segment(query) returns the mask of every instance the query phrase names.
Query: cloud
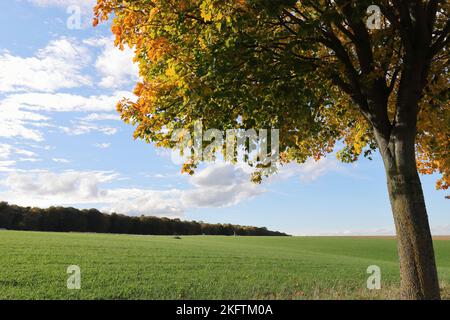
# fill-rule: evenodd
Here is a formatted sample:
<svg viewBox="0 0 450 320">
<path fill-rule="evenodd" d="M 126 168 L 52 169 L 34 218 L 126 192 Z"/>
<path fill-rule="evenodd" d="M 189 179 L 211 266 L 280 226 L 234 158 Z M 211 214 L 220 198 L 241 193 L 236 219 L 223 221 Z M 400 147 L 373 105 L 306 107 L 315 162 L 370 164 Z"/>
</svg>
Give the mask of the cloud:
<svg viewBox="0 0 450 320">
<path fill-rule="evenodd" d="M 103 126 L 99 126 L 95 124 L 83 122 L 80 122 L 75 124 L 71 127 L 60 126 L 59 128 L 65 133 L 69 135 L 76 135 L 74 136 L 88 134 L 94 132 L 98 132 L 102 133 L 106 135 L 115 135 L 118 131 L 118 129 L 113 127 Z"/>
<path fill-rule="evenodd" d="M 47 171 L 30 171 L 28 172 L 18 172 L 10 173 L 0 184 L 7 188 L 5 192 L 1 193 L 2 199 L 21 205 L 46 207 L 54 205 L 68 205 L 99 204 L 101 209 L 108 211 L 115 211 L 123 213 L 169 216 L 182 216 L 185 209 L 181 205 L 179 200 L 182 190 L 163 191 L 126 188 L 106 188 L 105 184 L 117 180 L 118 174 L 111 172 L 85 171 L 86 172 L 68 171 L 58 173 Z M 0 162 L 0 168 L 9 164 Z"/>
<path fill-rule="evenodd" d="M 110 147 L 111 145 L 111 143 L 97 143 L 93 145 L 96 147 L 102 149 L 106 149 Z"/>
<path fill-rule="evenodd" d="M 446 224 L 448 225 L 441 225 L 431 226 L 431 231 L 433 235 L 450 235 L 450 224 Z"/>
<path fill-rule="evenodd" d="M 16 147 L 9 144 L 1 143 L 0 144 L 0 159 L 8 159 L 12 156 L 15 155 L 24 156 L 29 158 L 33 158 L 37 156 L 38 155 L 34 152 Z M 23 158 L 22 161 L 24 160 Z"/>
<path fill-rule="evenodd" d="M 100 46 L 103 50 L 95 63 L 101 77 L 97 82 L 101 83 L 111 78 L 115 84 L 107 87 L 116 88 L 135 79 L 136 66 L 133 66 L 128 56 L 119 58 L 121 50 L 114 49 L 111 38 L 100 38 L 99 42 L 86 40 L 83 44 L 68 38 L 60 38 L 49 42 L 47 46 L 39 50 L 31 57 L 25 57 L 15 56 L 6 51 L 0 51 L 0 93 L 4 95 L 0 101 L 0 137 L 7 138 L 20 138 L 39 142 L 44 140 L 43 127 L 57 127 L 51 123 L 52 113 L 61 112 L 89 112 L 89 115 L 72 122 L 72 126 L 58 125 L 63 132 L 74 135 L 80 135 L 95 132 L 100 132 L 107 135 L 112 135 L 117 132 L 117 128 L 110 126 L 98 126 L 95 121 L 120 120 L 119 116 L 112 113 L 115 109 L 117 102 L 124 98 L 132 100 L 136 98 L 130 91 L 115 91 L 111 94 L 92 95 L 87 96 L 59 91 L 61 90 L 87 86 L 94 87 L 93 81 L 90 76 L 83 73 L 85 67 L 92 65 L 91 52 L 92 46 Z M 59 1 L 42 2 L 37 3 L 41 5 L 58 5 L 64 3 Z"/>
<path fill-rule="evenodd" d="M 0 161 L 0 172 L 13 172 L 14 170 L 13 166 L 16 164 L 16 161 Z"/>
<path fill-rule="evenodd" d="M 306 236 L 395 236 L 396 232 L 394 226 L 385 227 L 366 229 L 356 229 L 340 230 L 324 232 L 313 232 L 305 234 L 300 234 Z M 432 235 L 436 236 L 441 235 L 450 235 L 450 225 L 430 225 Z"/>
<path fill-rule="evenodd" d="M 199 188 L 187 191 L 182 194 L 182 202 L 186 207 L 203 208 L 218 208 L 234 206 L 244 201 L 249 200 L 260 194 L 264 193 L 260 186 L 248 182 L 241 184 L 234 184 L 223 188 L 217 187 L 203 188 Z"/>
<path fill-rule="evenodd" d="M 43 136 L 41 132 L 32 126 L 38 127 L 37 126 L 50 119 L 46 116 L 31 112 L 21 110 L 19 106 L 11 104 L 7 104 L 0 100 L 0 137 L 7 138 L 18 138 L 18 137 L 30 140 L 39 141 L 43 141 Z"/>
<path fill-rule="evenodd" d="M 7 144 L 0 144 L 0 159 L 8 159 L 11 154 L 12 150 L 12 146 Z"/>
<path fill-rule="evenodd" d="M 270 180 L 267 184 L 257 185 L 250 182 L 251 171 L 243 165 L 234 165 L 227 163 L 217 162 L 197 171 L 195 175 L 187 178 L 189 188 L 181 189 L 159 190 L 140 188 L 108 187 L 111 182 L 118 183 L 121 179 L 120 175 L 114 172 L 82 172 L 72 171 L 56 173 L 47 171 L 10 173 L 4 185 L 8 189 L 0 196 L 10 202 L 26 205 L 46 206 L 53 205 L 93 205 L 106 212 L 117 212 L 132 215 L 150 215 L 172 217 L 182 217 L 185 212 L 199 208 L 220 208 L 234 206 L 267 192 L 266 187 L 270 186 Z M 330 169 L 334 170 L 335 166 L 331 160 L 316 163 L 308 163 L 283 169 L 280 179 L 285 179 L 295 175 L 305 179 L 302 175 L 310 174 L 315 180 Z M 109 144 L 98 144 L 97 147 L 107 147 Z M 59 162 L 59 159 L 52 159 Z"/>
<path fill-rule="evenodd" d="M 47 171 L 30 171 L 28 172 L 17 172 L 9 174 L 3 182 L 1 182 L 4 186 L 8 188 L 7 194 L 12 202 L 24 205 L 40 205 L 45 206 L 61 204 L 89 203 L 96 200 L 104 195 L 104 191 L 99 189 L 99 184 L 108 182 L 114 179 L 116 175 L 112 173 L 102 172 L 86 172 L 68 171 L 60 173 L 55 173 Z"/>
<path fill-rule="evenodd" d="M 187 208 L 184 207 L 180 201 L 180 196 L 182 195 L 183 191 L 175 189 L 162 191 L 158 190 L 131 189 L 125 188 L 121 189 L 109 190 L 107 193 L 108 199 L 115 199 L 105 206 L 104 209 L 109 212 L 114 212 L 125 213 L 131 215 L 164 216 L 167 217 L 182 217 L 184 214 Z"/>
<path fill-rule="evenodd" d="M 90 77 L 82 74 L 81 70 L 90 63 L 91 58 L 87 48 L 78 44 L 73 40 L 65 38 L 50 41 L 46 47 L 37 51 L 33 57 L 25 57 L 15 56 L 7 52 L 0 53 L 0 92 L 34 91 L 49 92 L 54 92 L 57 90 L 92 85 L 92 81 Z"/>
<path fill-rule="evenodd" d="M 245 173 L 243 169 L 239 167 L 226 163 L 218 163 L 210 165 L 200 172 L 191 177 L 191 183 L 199 187 L 217 187 L 230 186 L 237 183 L 249 182 L 249 175 Z"/>
<path fill-rule="evenodd" d="M 58 163 L 66 163 L 66 164 L 71 162 L 72 161 L 62 158 L 52 158 L 52 161 Z"/>
<path fill-rule="evenodd" d="M 190 178 L 190 183 L 197 188 L 184 192 L 182 200 L 186 206 L 205 207 L 226 207 L 235 205 L 247 199 L 250 199 L 264 192 L 260 186 L 253 184 L 250 180 L 250 174 L 241 167 L 226 163 L 216 163 L 209 166 Z"/>
<path fill-rule="evenodd" d="M 285 180 L 295 176 L 299 178 L 303 182 L 311 182 L 316 180 L 330 172 L 342 172 L 343 170 L 342 165 L 334 158 L 330 157 L 326 157 L 321 159 L 317 161 L 313 159 L 308 159 L 305 163 L 301 164 L 291 162 L 279 168 L 278 173 L 270 178 L 271 181 L 281 180 Z"/>
<path fill-rule="evenodd" d="M 53 205 L 94 205 L 105 211 L 123 213 L 131 215 L 151 215 L 173 217 L 182 217 L 185 212 L 192 209 L 208 207 L 212 208 L 232 206 L 252 198 L 264 192 L 262 188 L 243 179 L 244 172 L 228 168 L 229 164 L 218 164 L 199 172 L 201 179 L 193 180 L 189 179 L 191 187 L 187 189 L 158 190 L 134 188 L 110 188 L 107 184 L 111 182 L 118 182 L 121 176 L 113 172 L 90 172 L 66 171 L 62 172 L 38 171 L 26 171 L 9 173 L 4 182 L 0 182 L 6 189 L 0 196 L 10 202 L 21 205 L 46 207 Z M 226 186 L 212 182 L 218 179 L 224 179 L 230 184 Z M 232 181 L 233 176 L 241 178 Z"/>
<path fill-rule="evenodd" d="M 110 37 L 105 37 L 101 38 L 94 38 L 85 40 L 84 43 L 93 46 L 102 47 L 102 51 L 96 60 L 95 65 L 98 72 L 102 77 L 99 83 L 100 86 L 104 88 L 110 88 L 117 89 L 131 84 L 137 81 L 139 72 L 138 65 L 133 62 L 134 55 L 134 51 L 126 46 L 123 51 L 114 46 L 114 39 Z"/>
<path fill-rule="evenodd" d="M 109 135 L 115 134 L 118 129 L 110 126 L 99 126 L 94 121 L 111 120 L 119 118 L 118 116 L 108 112 L 114 111 L 116 103 L 123 98 L 132 98 L 131 92 L 119 91 L 111 95 L 84 96 L 62 93 L 51 94 L 47 93 L 22 93 L 10 95 L 0 101 L 0 108 L 2 111 L 0 114 L 0 137 L 12 138 L 17 137 L 37 141 L 43 141 L 43 135 L 39 128 L 50 126 L 50 113 L 61 112 L 101 112 L 90 114 L 76 121 L 72 121 L 73 127 L 60 126 L 63 132 L 74 135 L 79 135 L 97 131 Z"/>
<path fill-rule="evenodd" d="M 21 110 L 33 111 L 36 112 L 40 111 L 49 112 L 110 112 L 114 110 L 117 102 L 123 98 L 134 98 L 130 92 L 123 91 L 119 91 L 111 95 L 103 95 L 83 96 L 65 93 L 56 93 L 52 94 L 46 93 L 27 93 L 15 94 L 7 96 L 1 103 L 7 106 L 20 106 Z M 105 113 L 101 115 L 97 115 L 97 117 L 105 117 Z M 99 120 L 94 118 L 90 120 Z"/>
<path fill-rule="evenodd" d="M 85 121 L 118 121 L 120 120 L 120 116 L 118 114 L 114 113 L 92 113 L 80 119 L 80 120 Z"/>
<path fill-rule="evenodd" d="M 268 181 L 262 185 L 257 185 L 250 182 L 251 169 L 244 165 L 237 165 L 221 162 L 216 162 L 198 170 L 194 176 L 188 176 L 187 180 L 189 187 L 182 189 L 159 190 L 143 188 L 109 187 L 110 182 L 119 183 L 121 179 L 120 175 L 114 172 L 87 172 L 67 171 L 58 173 L 46 171 L 17 172 L 9 174 L 4 185 L 7 189 L 0 197 L 14 203 L 40 206 L 59 205 L 92 205 L 104 211 L 124 213 L 131 215 L 151 215 L 173 217 L 182 217 L 185 212 L 199 208 L 220 208 L 234 206 L 265 193 L 273 180 Z M 310 181 L 318 178 L 330 170 L 336 170 L 337 166 L 332 159 L 316 162 L 308 162 L 302 165 L 292 165 L 283 167 L 280 171 L 279 179 L 286 179 L 297 175 L 302 181 Z M 101 130 L 101 127 L 78 128 L 79 132 L 72 130 L 71 134 L 79 134 L 91 130 Z M 95 147 L 104 148 L 110 147 L 110 143 L 97 143 Z M 53 161 L 66 163 L 64 159 L 53 158 Z M 96 119 L 103 116 L 91 116 Z M 85 125 L 90 123 L 81 121 Z"/>
<path fill-rule="evenodd" d="M 395 235 L 395 231 L 393 227 L 381 227 L 383 228 L 362 229 L 358 229 L 340 230 L 331 232 L 319 233 L 316 235 L 331 236 L 365 236 L 369 235 L 374 236 L 391 236 Z"/>
<path fill-rule="evenodd" d="M 190 190 L 183 193 L 181 200 L 186 207 L 227 207 L 235 205 L 241 202 L 252 198 L 264 192 L 262 187 L 254 184 L 250 180 L 250 174 L 241 167 L 226 163 L 216 163 L 207 167 L 190 178 L 190 183 L 197 188 Z"/>
<path fill-rule="evenodd" d="M 35 157 L 36 155 L 37 154 L 31 151 L 17 148 L 14 148 L 14 152 L 19 155 L 22 155 L 28 157 Z"/>
<path fill-rule="evenodd" d="M 96 0 L 25 0 L 33 4 L 43 7 L 47 7 L 52 6 L 66 8 L 73 5 L 79 6 L 80 8 L 87 9 L 93 8 L 95 6 Z"/>
<path fill-rule="evenodd" d="M 18 161 L 25 162 L 37 162 L 42 161 L 42 159 L 32 158 L 19 158 Z"/>
</svg>

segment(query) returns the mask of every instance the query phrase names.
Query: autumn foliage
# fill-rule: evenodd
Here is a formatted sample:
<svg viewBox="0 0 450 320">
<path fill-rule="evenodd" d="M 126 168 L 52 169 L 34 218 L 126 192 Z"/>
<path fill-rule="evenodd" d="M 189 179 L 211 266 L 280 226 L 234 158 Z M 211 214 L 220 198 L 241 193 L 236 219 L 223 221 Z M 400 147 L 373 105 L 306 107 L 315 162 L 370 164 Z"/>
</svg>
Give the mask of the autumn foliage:
<svg viewBox="0 0 450 320">
<path fill-rule="evenodd" d="M 318 159 L 335 150 L 337 142 L 344 141 L 345 147 L 337 153 L 340 159 L 347 162 L 355 161 L 362 155 L 369 156 L 377 147 L 371 126 L 355 105 L 355 99 L 342 89 L 343 80 L 339 75 L 348 73 L 336 54 L 332 54 L 326 43 L 311 39 L 318 38 L 322 24 L 334 32 L 336 38 L 351 52 L 353 36 L 342 25 L 343 19 L 334 8 L 328 8 L 322 1 L 204 0 L 179 1 L 169 0 L 99 0 L 95 10 L 94 26 L 113 15 L 112 31 L 116 38 L 115 43 L 120 48 L 127 46 L 135 50 L 135 61 L 139 63 L 142 81 L 137 84 L 134 92 L 139 97 L 136 102 L 125 100 L 119 103 L 118 109 L 123 119 L 137 125 L 134 137 L 155 142 L 158 146 L 171 147 L 170 132 L 176 128 L 191 128 L 194 120 L 201 119 L 206 127 L 220 128 L 280 128 L 283 161 L 304 161 L 310 157 Z M 447 189 L 450 183 L 449 130 L 449 65 L 448 46 L 434 57 L 429 80 L 421 102 L 417 132 L 417 161 L 419 171 L 424 174 L 440 173 L 436 188 Z M 402 65 L 402 52 L 398 30 L 384 20 L 384 28 L 371 31 L 374 64 L 367 70 L 361 70 L 361 83 L 371 84 L 382 81 L 388 86 L 389 118 L 393 121 Z M 443 27 L 448 15 L 440 14 L 437 23 Z M 308 23 L 296 24 L 302 15 L 308 15 Z M 449 3 L 444 3 L 439 10 L 448 14 Z M 358 65 L 356 53 L 349 56 L 353 64 Z M 367 1 L 360 1 L 364 10 Z M 326 14 L 329 22 L 322 20 Z"/>
</svg>

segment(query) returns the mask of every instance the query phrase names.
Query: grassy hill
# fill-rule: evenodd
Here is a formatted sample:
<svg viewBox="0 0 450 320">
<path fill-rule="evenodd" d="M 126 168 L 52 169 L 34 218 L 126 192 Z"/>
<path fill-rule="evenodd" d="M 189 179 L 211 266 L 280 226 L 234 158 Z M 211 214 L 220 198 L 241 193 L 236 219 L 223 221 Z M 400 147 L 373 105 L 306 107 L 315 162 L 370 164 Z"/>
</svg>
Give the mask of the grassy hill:
<svg viewBox="0 0 450 320">
<path fill-rule="evenodd" d="M 28 299 L 267 299 L 396 298 L 399 279 L 395 240 L 379 238 L 309 237 L 245 237 L 197 236 L 177 238 L 166 236 L 140 236 L 126 235 L 0 231 L 0 299 L 22 298 Z M 450 240 L 435 240 L 435 246 L 439 273 L 444 297 L 450 298 Z M 369 265 L 379 265 L 382 273 L 382 291 L 369 291 L 366 287 L 367 274 L 366 270 Z M 66 270 L 69 265 L 80 265 L 82 290 L 67 290 L 66 283 L 68 276 Z"/>
</svg>

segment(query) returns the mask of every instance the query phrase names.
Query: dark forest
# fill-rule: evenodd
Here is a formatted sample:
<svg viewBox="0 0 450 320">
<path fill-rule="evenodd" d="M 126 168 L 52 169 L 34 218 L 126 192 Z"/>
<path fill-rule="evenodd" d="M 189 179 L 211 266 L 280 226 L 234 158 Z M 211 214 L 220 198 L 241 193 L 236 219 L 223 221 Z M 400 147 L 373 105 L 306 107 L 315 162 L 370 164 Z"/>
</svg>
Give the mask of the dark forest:
<svg viewBox="0 0 450 320">
<path fill-rule="evenodd" d="M 128 234 L 153 235 L 228 235 L 251 236 L 287 236 L 287 234 L 275 231 L 271 231 L 264 227 L 243 226 L 228 224 L 211 224 L 200 221 L 183 221 L 179 219 L 173 219 L 148 216 L 142 216 L 136 217 L 113 213 L 111 214 L 102 213 L 96 209 L 87 209 L 81 210 L 69 207 L 52 207 L 45 209 L 30 207 L 23 207 L 15 205 L 11 205 L 5 202 L 0 202 L 0 228 L 11 230 L 43 231 L 56 232 L 82 232 Z"/>
</svg>

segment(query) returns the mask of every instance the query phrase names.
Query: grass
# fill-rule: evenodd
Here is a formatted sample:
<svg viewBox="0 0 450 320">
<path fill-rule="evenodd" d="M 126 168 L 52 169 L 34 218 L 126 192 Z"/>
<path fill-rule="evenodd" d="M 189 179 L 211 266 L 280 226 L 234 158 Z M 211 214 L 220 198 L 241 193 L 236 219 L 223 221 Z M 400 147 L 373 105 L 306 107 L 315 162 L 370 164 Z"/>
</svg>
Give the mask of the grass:
<svg viewBox="0 0 450 320">
<path fill-rule="evenodd" d="M 204 236 L 175 238 L 166 236 L 148 236 L 0 231 L 0 299 L 357 299 L 398 298 L 399 275 L 395 240 L 376 238 L 308 237 L 236 237 Z M 450 240 L 434 241 L 439 272 L 445 298 L 450 299 Z M 379 265 L 382 273 L 382 290 L 366 290 L 367 270 L 368 265 Z M 69 265 L 80 265 L 82 290 L 67 290 L 66 283 L 68 276 L 65 271 Z"/>
</svg>

